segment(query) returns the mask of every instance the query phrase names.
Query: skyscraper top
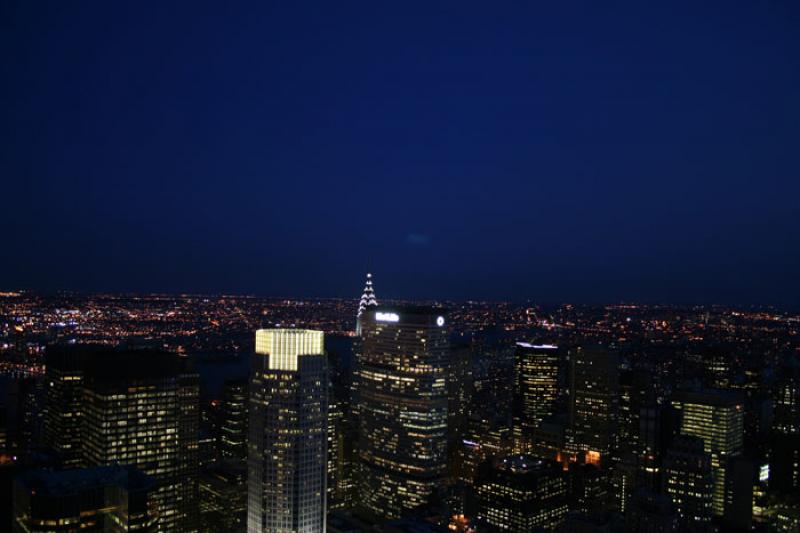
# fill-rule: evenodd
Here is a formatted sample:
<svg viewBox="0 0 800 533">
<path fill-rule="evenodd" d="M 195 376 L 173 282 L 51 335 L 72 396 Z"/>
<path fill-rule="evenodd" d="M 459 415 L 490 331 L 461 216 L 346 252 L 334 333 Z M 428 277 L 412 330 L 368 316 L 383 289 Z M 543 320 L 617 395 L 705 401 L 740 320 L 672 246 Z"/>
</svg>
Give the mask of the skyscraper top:
<svg viewBox="0 0 800 533">
<path fill-rule="evenodd" d="M 294 329 L 261 329 L 256 331 L 255 350 L 257 354 L 269 355 L 269 369 L 298 371 L 298 358 L 307 355 L 320 355 L 324 353 L 324 335 L 323 331 Z"/>
<path fill-rule="evenodd" d="M 367 307 L 372 307 L 378 305 L 374 292 L 371 273 L 367 273 L 366 282 L 364 290 L 359 303 L 357 318 L 361 317 Z"/>
</svg>

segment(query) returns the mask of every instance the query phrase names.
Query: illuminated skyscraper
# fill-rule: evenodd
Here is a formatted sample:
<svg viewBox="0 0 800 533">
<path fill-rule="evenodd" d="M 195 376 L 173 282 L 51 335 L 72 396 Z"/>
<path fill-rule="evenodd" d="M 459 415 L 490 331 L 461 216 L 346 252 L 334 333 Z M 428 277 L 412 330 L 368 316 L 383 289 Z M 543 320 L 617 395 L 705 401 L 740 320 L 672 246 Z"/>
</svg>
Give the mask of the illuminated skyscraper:
<svg viewBox="0 0 800 533">
<path fill-rule="evenodd" d="M 284 329 L 257 330 L 255 353 L 252 358 L 249 407 L 248 476 L 248 533 L 317 533 L 325 530 L 326 518 L 327 431 L 327 405 L 328 383 L 327 360 L 324 354 L 324 334 L 320 331 Z"/>
<path fill-rule="evenodd" d="M 570 376 L 570 414 L 571 436 L 570 446 L 574 452 L 585 453 L 595 461 L 605 458 L 614 448 L 617 428 L 618 389 L 618 359 L 615 352 L 600 346 L 579 347 L 570 352 L 571 371 Z"/>
<path fill-rule="evenodd" d="M 447 395 L 446 380 L 449 342 L 442 309 L 419 307 L 376 307 L 364 313 L 362 335 L 363 340 L 362 351 L 358 356 L 359 398 L 359 448 L 362 470 L 360 491 L 362 504 L 379 517 L 394 518 L 426 503 L 442 482 L 446 468 L 447 434 Z"/>
<path fill-rule="evenodd" d="M 149 351 L 105 351 L 95 355 L 84 370 L 83 420 L 82 440 L 86 463 L 90 466 L 125 465 L 134 466 L 157 481 L 153 496 L 158 509 L 160 531 L 197 531 L 198 501 L 198 474 L 199 376 L 188 368 L 188 360 L 175 354 Z"/>
<path fill-rule="evenodd" d="M 516 344 L 514 389 L 513 396 L 515 448 L 520 451 L 530 451 L 530 438 L 533 431 L 542 421 L 554 414 L 558 395 L 559 355 L 558 347 L 551 345 L 535 345 L 524 342 Z"/>
<path fill-rule="evenodd" d="M 356 331 L 357 335 L 361 335 L 361 317 L 368 308 L 376 307 L 378 304 L 373 288 L 372 275 L 371 273 L 367 273 L 366 281 L 363 293 L 359 302 L 359 305 L 357 313 L 357 320 Z"/>
<path fill-rule="evenodd" d="M 506 458 L 480 474 L 476 482 L 479 507 L 477 519 L 479 530 L 520 532 L 551 531 L 563 521 L 567 513 L 567 483 L 563 469 L 558 462 L 539 459 L 524 455 L 515 455 Z"/>
<path fill-rule="evenodd" d="M 735 395 L 721 391 L 706 391 L 704 392 L 683 392 L 675 394 L 672 401 L 673 406 L 681 412 L 680 433 L 687 435 L 693 435 L 703 439 L 705 453 L 710 453 L 714 486 L 713 511 L 715 516 L 723 516 L 727 499 L 726 486 L 726 472 L 729 460 L 741 453 L 743 445 L 744 419 L 744 409 L 742 401 Z"/>
</svg>

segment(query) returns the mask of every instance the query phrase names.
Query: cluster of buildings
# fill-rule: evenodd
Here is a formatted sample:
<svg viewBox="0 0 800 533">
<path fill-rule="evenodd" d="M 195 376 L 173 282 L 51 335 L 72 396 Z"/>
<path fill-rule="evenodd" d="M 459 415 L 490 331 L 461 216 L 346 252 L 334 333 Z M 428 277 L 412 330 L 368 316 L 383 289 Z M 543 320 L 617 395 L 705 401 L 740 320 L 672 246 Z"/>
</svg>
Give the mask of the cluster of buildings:
<svg viewBox="0 0 800 533">
<path fill-rule="evenodd" d="M 184 354 L 150 348 L 60 343 L 45 349 L 42 378 L 19 380 L 0 429 L 0 475 L 6 494 L 8 525 L 14 531 L 136 531 L 305 533 L 374 531 L 435 532 L 799 531 L 800 527 L 800 365 L 796 346 L 773 343 L 753 362 L 759 342 L 746 341 L 746 352 L 696 336 L 698 330 L 723 330 L 737 336 L 743 334 L 736 322 L 692 322 L 693 336 L 680 346 L 663 344 L 664 334 L 687 339 L 666 321 L 574 319 L 581 315 L 539 317 L 532 311 L 514 312 L 514 326 L 489 328 L 479 334 L 451 326 L 453 313 L 438 305 L 379 305 L 369 274 L 357 314 L 350 367 L 326 348 L 326 330 L 303 327 L 256 328 L 246 378 L 228 379 L 212 402 L 202 400 L 201 377 Z M 636 308 L 606 309 L 607 316 L 636 315 Z M 759 338 L 770 338 L 768 315 Z"/>
</svg>

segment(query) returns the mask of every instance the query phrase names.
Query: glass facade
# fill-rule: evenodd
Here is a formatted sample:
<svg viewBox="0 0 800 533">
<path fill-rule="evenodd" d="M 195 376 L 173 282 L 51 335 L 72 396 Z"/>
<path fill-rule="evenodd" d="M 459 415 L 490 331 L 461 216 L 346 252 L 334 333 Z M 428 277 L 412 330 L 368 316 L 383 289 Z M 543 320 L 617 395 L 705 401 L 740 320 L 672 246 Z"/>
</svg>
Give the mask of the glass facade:
<svg viewBox="0 0 800 533">
<path fill-rule="evenodd" d="M 249 533 L 317 533 L 326 529 L 326 507 L 328 378 L 322 331 L 280 329 L 256 331 L 256 351 L 252 359 L 249 402 L 248 477 L 247 527 Z"/>
<path fill-rule="evenodd" d="M 359 450 L 361 466 L 360 498 L 362 505 L 379 517 L 396 518 L 410 510 L 426 504 L 445 476 L 447 456 L 447 414 L 448 400 L 446 384 L 449 345 L 444 313 L 436 308 L 400 308 L 375 307 L 361 317 L 362 335 L 357 364 L 359 415 Z"/>
</svg>

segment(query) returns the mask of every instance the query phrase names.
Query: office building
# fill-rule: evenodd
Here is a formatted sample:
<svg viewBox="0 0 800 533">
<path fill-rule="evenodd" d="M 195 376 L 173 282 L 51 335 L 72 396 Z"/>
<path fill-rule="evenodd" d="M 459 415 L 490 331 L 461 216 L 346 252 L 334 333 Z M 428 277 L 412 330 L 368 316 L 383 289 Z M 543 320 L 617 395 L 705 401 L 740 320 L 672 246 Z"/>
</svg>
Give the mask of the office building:
<svg viewBox="0 0 800 533">
<path fill-rule="evenodd" d="M 249 410 L 247 530 L 252 533 L 317 533 L 325 530 L 326 512 L 328 377 L 326 357 L 324 353 L 324 336 L 322 331 L 284 329 L 257 330 L 251 369 Z"/>
<path fill-rule="evenodd" d="M 43 420 L 43 443 L 58 459 L 64 468 L 76 468 L 84 465 L 83 457 L 81 428 L 83 409 L 83 373 L 89 352 L 97 350 L 88 347 L 71 349 L 57 346 L 47 348 L 45 356 L 46 365 Z"/>
<path fill-rule="evenodd" d="M 84 369 L 83 420 L 81 435 L 85 461 L 88 466 L 129 465 L 152 477 L 156 483 L 153 496 L 159 515 L 160 531 L 197 531 L 199 395 L 199 377 L 188 366 L 188 360 L 175 354 L 152 351 L 133 351 L 107 350 L 94 353 Z"/>
<path fill-rule="evenodd" d="M 568 446 L 571 452 L 587 456 L 587 461 L 598 463 L 606 459 L 615 447 L 616 441 L 619 385 L 618 370 L 618 358 L 616 352 L 601 346 L 577 347 L 570 352 L 570 435 Z"/>
<path fill-rule="evenodd" d="M 531 435 L 542 421 L 554 415 L 556 410 L 560 361 L 560 353 L 557 346 L 545 344 L 537 345 L 519 341 L 516 345 L 513 399 L 513 419 L 515 443 L 515 450 L 531 452 Z"/>
<path fill-rule="evenodd" d="M 360 500 L 363 506 L 378 517 L 395 518 L 425 504 L 440 486 L 446 471 L 448 395 L 446 385 L 449 346 L 445 314 L 441 309 L 424 307 L 375 307 L 362 315 L 362 351 L 358 354 L 359 448 L 361 468 Z"/>
<path fill-rule="evenodd" d="M 686 435 L 679 435 L 673 441 L 671 448 L 667 451 L 663 464 L 663 493 L 670 497 L 676 509 L 680 531 L 707 533 L 712 530 L 714 484 L 713 481 L 711 455 L 704 448 L 704 441 L 698 437 Z"/>
<path fill-rule="evenodd" d="M 710 453 L 714 483 L 713 512 L 715 516 L 723 516 L 728 496 L 726 489 L 726 472 L 729 460 L 741 453 L 743 445 L 744 419 L 744 408 L 741 398 L 734 394 L 718 390 L 709 390 L 701 392 L 679 392 L 673 396 L 672 405 L 680 411 L 681 419 L 680 430 L 681 434 L 697 436 L 703 440 L 705 453 Z"/>
<path fill-rule="evenodd" d="M 554 461 L 543 460 L 524 455 L 512 455 L 493 465 L 484 465 L 476 483 L 476 488 L 479 504 L 477 522 L 479 530 L 498 531 L 529 532 L 553 529 L 563 521 L 567 513 L 567 484 L 562 466 Z"/>
</svg>

